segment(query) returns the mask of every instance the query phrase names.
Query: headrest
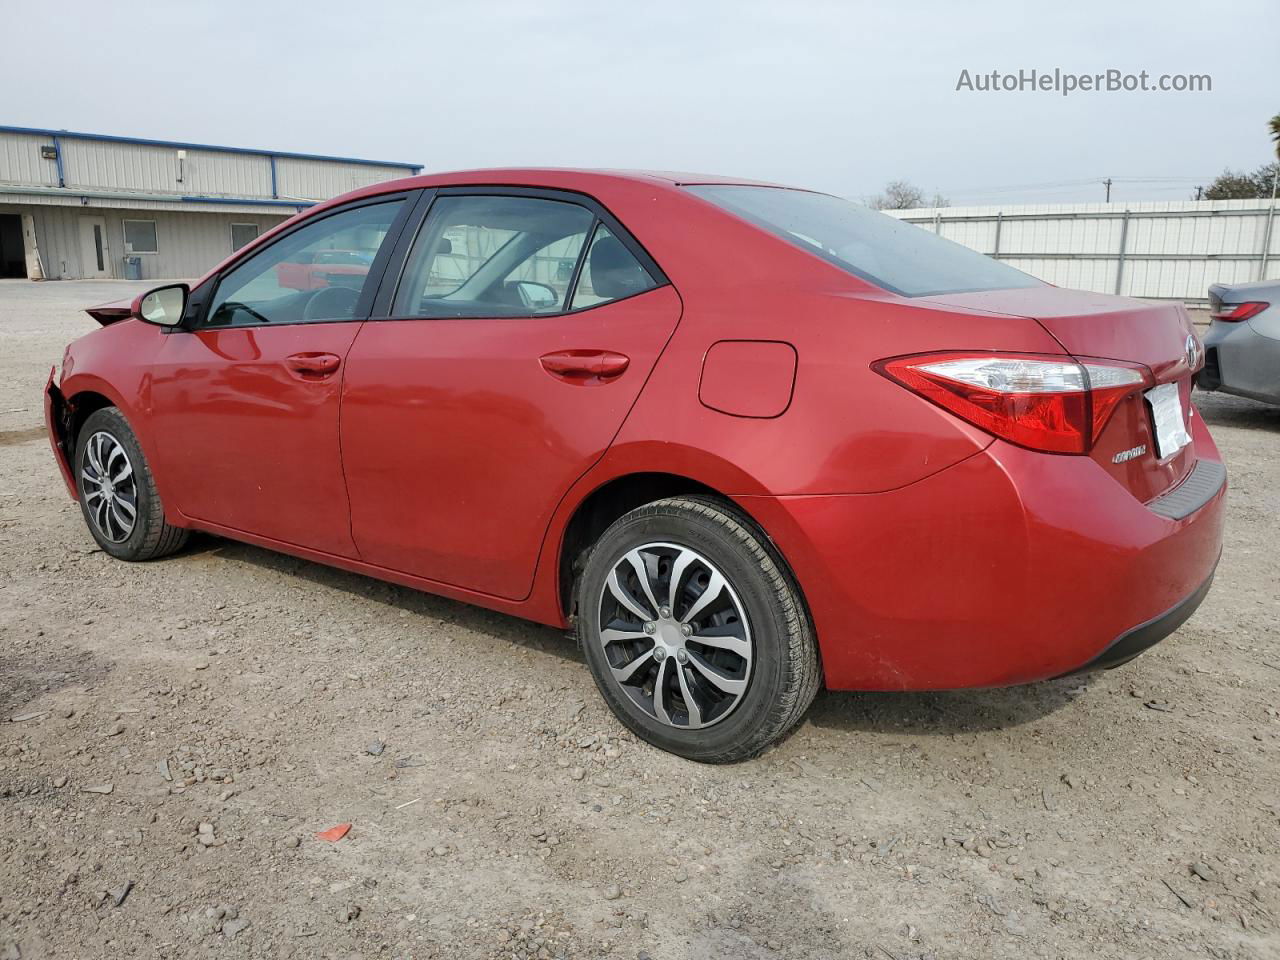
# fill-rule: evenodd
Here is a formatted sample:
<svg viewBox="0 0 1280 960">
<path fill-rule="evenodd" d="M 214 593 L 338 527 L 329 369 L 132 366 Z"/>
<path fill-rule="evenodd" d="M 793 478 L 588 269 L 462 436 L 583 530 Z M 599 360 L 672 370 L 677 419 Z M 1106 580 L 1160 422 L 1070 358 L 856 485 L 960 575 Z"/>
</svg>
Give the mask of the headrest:
<svg viewBox="0 0 1280 960">
<path fill-rule="evenodd" d="M 591 284 L 597 296 L 607 299 L 619 299 L 643 291 L 649 284 L 648 276 L 635 258 L 615 236 L 602 236 L 592 245 L 590 257 Z"/>
</svg>

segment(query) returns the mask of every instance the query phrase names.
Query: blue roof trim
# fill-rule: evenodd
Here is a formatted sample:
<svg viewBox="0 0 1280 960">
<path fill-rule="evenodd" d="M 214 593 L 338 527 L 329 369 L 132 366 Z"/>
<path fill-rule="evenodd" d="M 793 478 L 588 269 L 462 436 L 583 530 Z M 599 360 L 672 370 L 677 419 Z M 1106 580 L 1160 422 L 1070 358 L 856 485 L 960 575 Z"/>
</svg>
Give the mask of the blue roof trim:
<svg viewBox="0 0 1280 960">
<path fill-rule="evenodd" d="M 88 133 L 40 128 L 0 125 L 0 133 L 13 133 L 95 141 L 201 150 L 282 158 L 347 163 L 360 165 L 402 167 L 410 170 L 415 174 L 422 172 L 423 165 L 403 162 L 370 160 L 358 158 L 223 146 L 207 144 Z"/>
<path fill-rule="evenodd" d="M 217 204 L 225 205 L 281 207 L 302 211 L 323 202 L 299 199 L 186 195 L 105 191 L 79 188 L 60 188 L 49 186 L 29 186 L 0 184 L 0 198 L 11 196 L 21 198 L 30 196 L 68 198 L 80 197 L 82 201 L 90 199 L 105 201 L 119 208 L 130 209 L 128 201 L 139 202 Z"/>
</svg>

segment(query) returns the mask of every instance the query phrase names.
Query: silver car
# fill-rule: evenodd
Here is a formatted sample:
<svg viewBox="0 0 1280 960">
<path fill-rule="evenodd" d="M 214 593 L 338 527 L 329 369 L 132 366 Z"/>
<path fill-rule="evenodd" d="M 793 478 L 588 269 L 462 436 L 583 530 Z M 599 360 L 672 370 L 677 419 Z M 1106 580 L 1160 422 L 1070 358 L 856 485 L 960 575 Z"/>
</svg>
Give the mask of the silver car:
<svg viewBox="0 0 1280 960">
<path fill-rule="evenodd" d="M 1272 404 L 1280 404 L 1280 280 L 1265 280 L 1251 283 L 1212 285 L 1209 289 L 1211 325 L 1204 340 L 1206 362 L 1197 379 L 1197 385 L 1204 390 L 1216 390 Z"/>
</svg>

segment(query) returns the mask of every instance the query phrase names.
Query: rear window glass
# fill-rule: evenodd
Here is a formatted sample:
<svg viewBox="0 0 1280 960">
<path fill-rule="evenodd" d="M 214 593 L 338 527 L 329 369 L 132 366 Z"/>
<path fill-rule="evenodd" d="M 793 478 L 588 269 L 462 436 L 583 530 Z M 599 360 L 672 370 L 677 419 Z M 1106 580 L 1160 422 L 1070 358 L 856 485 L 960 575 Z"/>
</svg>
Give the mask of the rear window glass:
<svg viewBox="0 0 1280 960">
<path fill-rule="evenodd" d="M 792 189 L 733 185 L 700 185 L 687 188 L 722 208 L 879 287 L 906 297 L 1039 286 L 1041 281 L 964 246 L 942 238 L 922 228 L 834 196 Z"/>
</svg>

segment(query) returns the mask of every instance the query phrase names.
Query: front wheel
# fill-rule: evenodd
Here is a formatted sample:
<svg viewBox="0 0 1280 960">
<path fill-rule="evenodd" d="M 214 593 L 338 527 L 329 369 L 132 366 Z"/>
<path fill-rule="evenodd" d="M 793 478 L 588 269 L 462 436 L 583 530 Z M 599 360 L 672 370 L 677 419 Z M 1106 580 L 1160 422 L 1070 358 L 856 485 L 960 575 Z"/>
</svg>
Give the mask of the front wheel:
<svg viewBox="0 0 1280 960">
<path fill-rule="evenodd" d="M 96 411 L 87 418 L 77 437 L 74 470 L 82 513 L 93 537 L 105 552 L 117 558 L 132 561 L 150 560 L 175 552 L 187 541 L 188 531 L 165 522 L 163 509 L 151 471 L 131 426 L 118 408 L 108 407 Z"/>
<path fill-rule="evenodd" d="M 793 726 L 809 707 L 820 684 L 820 668 L 811 626 L 798 591 L 762 532 L 729 505 L 707 497 L 666 499 L 637 508 L 616 521 L 593 547 L 578 587 L 578 631 L 590 668 L 606 701 L 621 722 L 650 744 L 700 762 L 731 762 L 755 755 Z"/>
</svg>

